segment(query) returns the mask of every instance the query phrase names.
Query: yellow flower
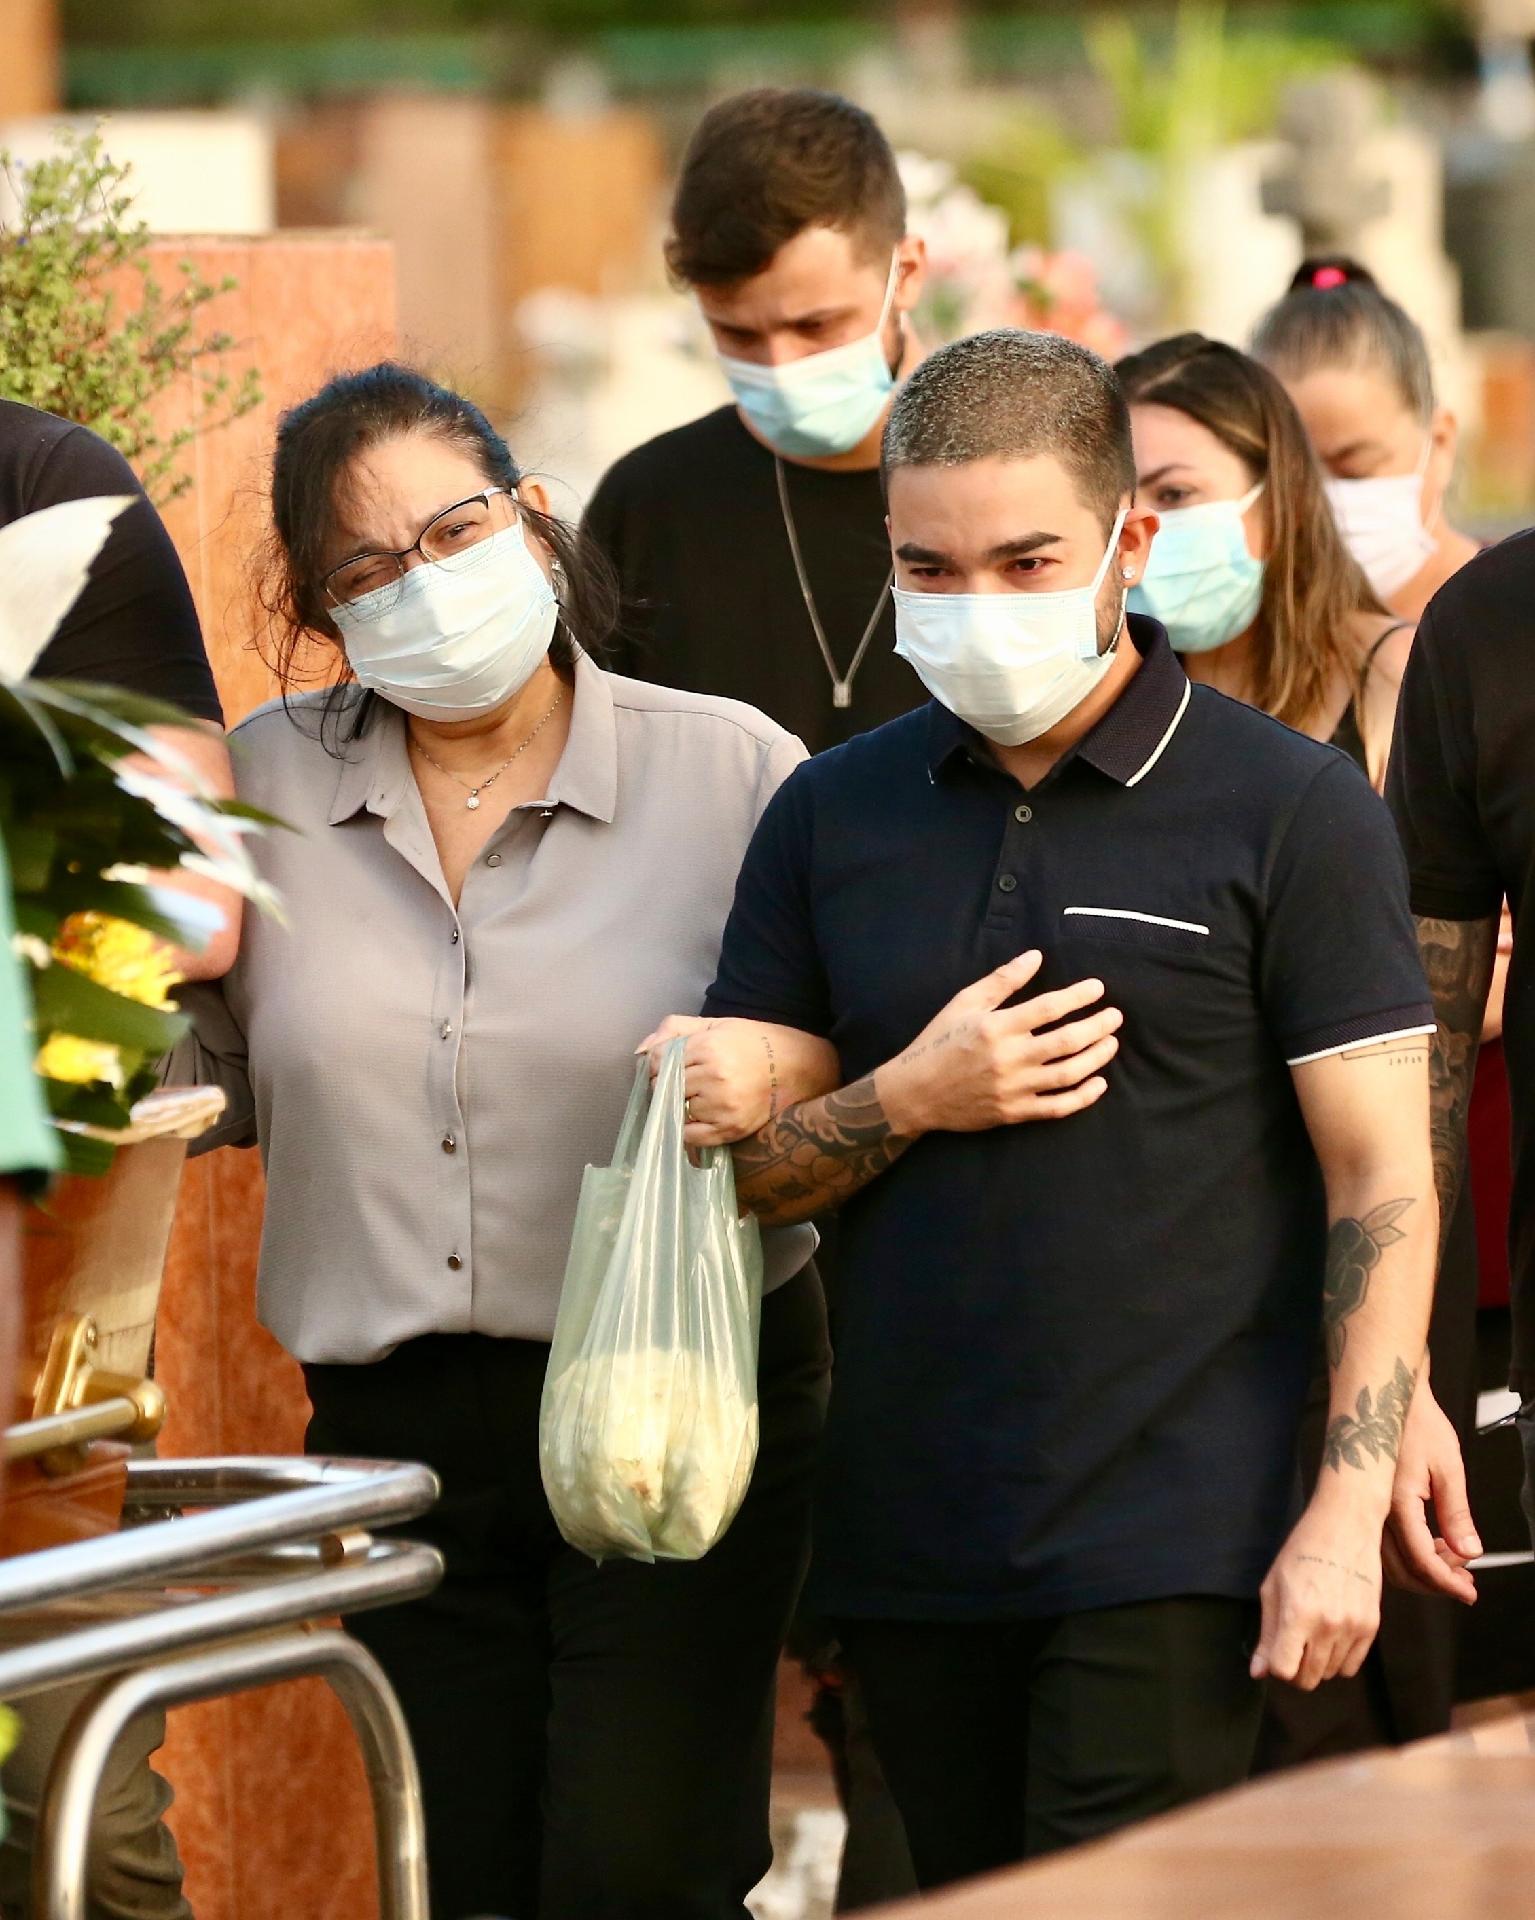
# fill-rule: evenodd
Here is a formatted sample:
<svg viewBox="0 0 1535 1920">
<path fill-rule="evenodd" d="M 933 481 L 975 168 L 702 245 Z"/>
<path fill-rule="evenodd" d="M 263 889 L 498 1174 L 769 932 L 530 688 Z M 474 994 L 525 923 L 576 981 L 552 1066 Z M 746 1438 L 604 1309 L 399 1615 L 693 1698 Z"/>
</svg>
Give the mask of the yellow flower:
<svg viewBox="0 0 1535 1920">
<path fill-rule="evenodd" d="M 109 915 L 92 911 L 75 914 L 64 922 L 54 944 L 55 957 L 104 987 L 141 1004 L 162 1009 L 170 1005 L 169 992 L 180 980 L 164 943 L 145 929 Z"/>
<path fill-rule="evenodd" d="M 86 1041 L 64 1033 L 53 1033 L 36 1055 L 35 1070 L 44 1077 L 69 1084 L 86 1085 L 103 1082 L 118 1088 L 123 1084 L 123 1069 L 119 1048 L 109 1044 Z"/>
<path fill-rule="evenodd" d="M 115 917 L 91 911 L 71 915 L 63 924 L 53 945 L 53 957 L 105 988 L 140 1004 L 162 1009 L 170 1005 L 169 993 L 181 977 L 170 963 L 169 952 L 162 941 L 148 931 Z M 46 1040 L 36 1056 L 35 1069 L 45 1077 L 70 1084 L 88 1085 L 100 1082 L 120 1088 L 126 1076 L 118 1047 L 56 1031 Z"/>
</svg>

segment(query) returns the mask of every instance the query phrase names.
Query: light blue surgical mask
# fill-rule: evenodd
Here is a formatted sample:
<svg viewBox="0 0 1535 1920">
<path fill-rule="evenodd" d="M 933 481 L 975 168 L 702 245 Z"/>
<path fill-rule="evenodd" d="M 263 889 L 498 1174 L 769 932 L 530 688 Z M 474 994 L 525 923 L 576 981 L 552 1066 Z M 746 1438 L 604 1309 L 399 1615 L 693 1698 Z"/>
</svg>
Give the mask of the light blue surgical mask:
<svg viewBox="0 0 1535 1920">
<path fill-rule="evenodd" d="M 1261 604 L 1265 564 L 1249 552 L 1243 518 L 1265 489 L 1261 481 L 1240 499 L 1209 502 L 1168 512 L 1162 517 L 1141 580 L 1128 591 L 1130 610 L 1152 617 L 1166 628 L 1173 649 L 1185 653 L 1211 651 L 1226 644 L 1251 627 Z"/>
<path fill-rule="evenodd" d="M 853 342 L 775 366 L 761 365 L 720 354 L 719 362 L 743 416 L 760 438 L 776 451 L 792 458 L 820 458 L 847 452 L 862 442 L 879 419 L 896 384 L 883 339 L 897 284 L 899 259 L 893 259 L 878 324 L 872 333 Z"/>
</svg>

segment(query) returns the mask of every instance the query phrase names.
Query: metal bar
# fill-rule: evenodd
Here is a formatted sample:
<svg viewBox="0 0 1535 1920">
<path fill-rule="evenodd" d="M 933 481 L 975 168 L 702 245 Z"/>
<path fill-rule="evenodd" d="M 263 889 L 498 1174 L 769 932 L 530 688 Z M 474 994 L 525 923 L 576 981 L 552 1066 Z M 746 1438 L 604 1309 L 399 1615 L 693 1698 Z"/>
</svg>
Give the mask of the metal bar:
<svg viewBox="0 0 1535 1920">
<path fill-rule="evenodd" d="M 153 1579 L 184 1578 L 223 1559 L 324 1534 L 409 1520 L 427 1510 L 436 1499 L 440 1484 L 429 1468 L 415 1464 L 276 1460 L 256 1463 L 270 1471 L 257 1476 L 226 1475 L 224 1469 L 246 1463 L 168 1462 L 170 1476 L 136 1476 L 136 1487 L 156 1486 L 156 1498 L 191 1501 L 202 1498 L 215 1480 L 232 1506 L 0 1561 L 0 1614 L 66 1595 L 75 1596 Z M 263 1491 L 242 1500 L 239 1488 L 255 1476 Z M 289 1485 L 290 1492 L 265 1492 L 273 1485 Z M 171 1481 L 180 1491 L 166 1493 Z"/>
<path fill-rule="evenodd" d="M 373 1801 L 379 1872 L 381 1920 L 428 1920 L 425 1838 L 418 1771 L 398 1702 L 372 1656 L 344 1633 L 328 1630 L 221 1648 L 122 1676 L 96 1692 L 77 1711 L 61 1743 L 40 1814 L 34 1857 L 33 1911 L 49 1920 L 87 1920 L 85 1871 L 93 1808 L 113 1746 L 130 1720 L 149 1706 L 182 1704 L 303 1675 L 326 1677 L 346 1708 L 361 1746 Z"/>
<path fill-rule="evenodd" d="M 128 1463 L 128 1499 L 137 1504 L 194 1506 L 219 1505 L 376 1477 L 379 1473 L 393 1471 L 399 1463 L 334 1456 L 253 1456 L 136 1458 Z"/>
<path fill-rule="evenodd" d="M 317 1573 L 280 1578 L 201 1599 L 173 1603 L 118 1619 L 69 1630 L 0 1652 L 0 1699 L 14 1700 L 65 1681 L 78 1682 L 198 1645 L 405 1601 L 429 1592 L 442 1578 L 443 1559 L 436 1549 L 404 1541 L 375 1542 L 366 1558 Z"/>
<path fill-rule="evenodd" d="M 3 1430 L 3 1456 L 7 1463 L 26 1459 L 60 1446 L 73 1445 L 126 1432 L 139 1422 L 142 1410 L 126 1396 L 115 1396 L 94 1404 L 15 1424 Z"/>
</svg>

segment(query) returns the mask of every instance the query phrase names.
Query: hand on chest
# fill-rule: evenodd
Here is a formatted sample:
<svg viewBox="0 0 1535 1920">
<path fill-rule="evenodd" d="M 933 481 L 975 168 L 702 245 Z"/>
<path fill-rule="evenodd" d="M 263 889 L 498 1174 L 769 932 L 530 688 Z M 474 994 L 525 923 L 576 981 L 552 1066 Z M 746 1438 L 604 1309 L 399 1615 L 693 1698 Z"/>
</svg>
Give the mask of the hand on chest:
<svg viewBox="0 0 1535 1920">
<path fill-rule="evenodd" d="M 1106 1003 L 1122 1009 L 1124 1058 L 1226 1044 L 1259 1023 L 1255 896 L 1247 875 L 1208 868 L 1196 837 L 1142 828 L 1128 808 L 1114 821 L 1051 820 L 1050 792 L 1026 794 L 1014 787 L 1002 804 L 927 823 L 912 821 L 897 856 L 885 832 L 852 830 L 841 838 L 817 906 L 818 941 L 826 962 L 840 1043 L 863 1067 L 900 1049 L 959 991 L 1017 954 L 1037 947 L 1045 957 L 1029 996 L 1093 977 L 1104 982 Z"/>
</svg>

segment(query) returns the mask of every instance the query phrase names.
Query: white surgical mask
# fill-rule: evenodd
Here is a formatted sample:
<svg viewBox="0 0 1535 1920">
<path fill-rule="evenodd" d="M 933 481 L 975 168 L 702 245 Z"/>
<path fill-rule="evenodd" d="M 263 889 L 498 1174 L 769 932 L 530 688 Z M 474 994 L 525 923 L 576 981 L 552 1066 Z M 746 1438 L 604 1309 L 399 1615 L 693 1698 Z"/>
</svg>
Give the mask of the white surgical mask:
<svg viewBox="0 0 1535 1920">
<path fill-rule="evenodd" d="M 1261 481 L 1239 500 L 1219 500 L 1173 510 L 1163 515 L 1141 578 L 1126 597 L 1131 609 L 1156 619 L 1166 628 L 1173 649 L 1187 653 L 1218 649 L 1251 626 L 1258 613 L 1263 591 L 1264 564 L 1250 554 L 1243 517 L 1264 491 Z"/>
<path fill-rule="evenodd" d="M 1422 521 L 1422 487 L 1432 443 L 1428 439 L 1416 468 L 1410 474 L 1355 478 L 1326 478 L 1325 487 L 1338 527 L 1348 548 L 1378 597 L 1386 601 L 1407 584 L 1421 569 L 1436 547 L 1433 537 Z"/>
<path fill-rule="evenodd" d="M 331 617 L 341 634 L 357 682 L 414 715 L 443 723 L 466 720 L 501 706 L 529 681 L 549 649 L 559 613 L 553 588 L 526 544 L 521 521 L 473 549 L 474 563 L 465 569 L 436 562 L 413 567 L 399 582 L 332 609 Z"/>
<path fill-rule="evenodd" d="M 719 361 L 739 408 L 756 433 L 777 452 L 796 458 L 817 458 L 843 453 L 860 444 L 878 420 L 895 385 L 884 342 L 884 333 L 896 289 L 899 264 L 894 258 L 879 320 L 874 332 L 846 345 L 770 367 L 720 354 Z"/>
<path fill-rule="evenodd" d="M 1101 679 L 1114 659 L 1114 647 L 1099 651 L 1096 597 L 1116 551 L 1126 515 L 1121 509 L 1092 582 L 1088 586 L 1038 593 L 956 594 L 895 589 L 896 652 L 911 664 L 931 694 L 962 720 L 998 744 L 1016 746 L 1038 738 L 1079 706 Z"/>
</svg>

